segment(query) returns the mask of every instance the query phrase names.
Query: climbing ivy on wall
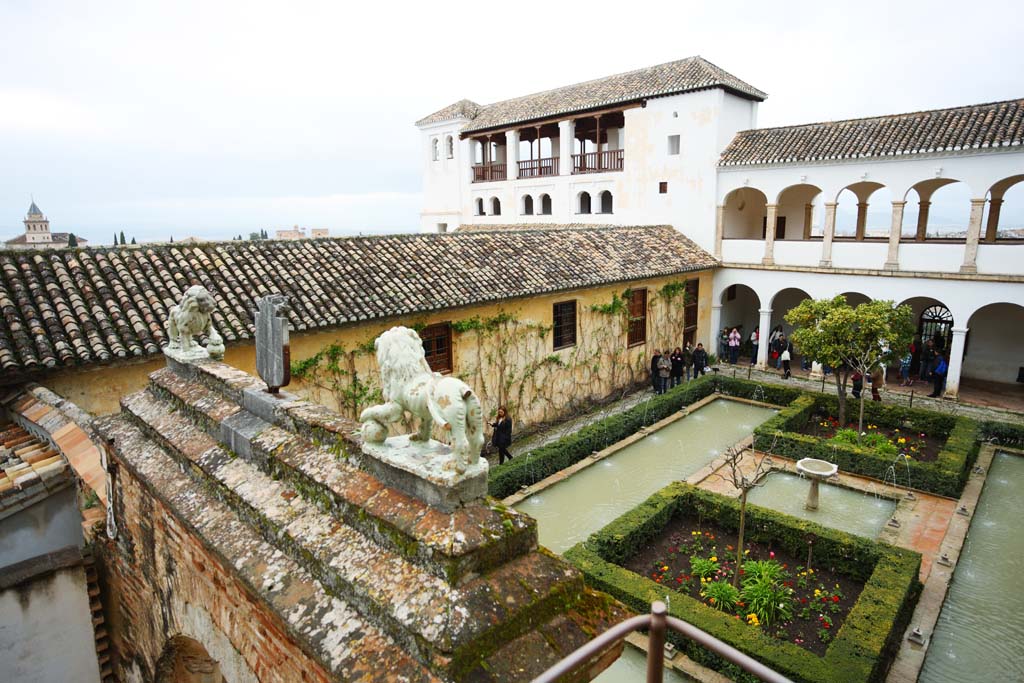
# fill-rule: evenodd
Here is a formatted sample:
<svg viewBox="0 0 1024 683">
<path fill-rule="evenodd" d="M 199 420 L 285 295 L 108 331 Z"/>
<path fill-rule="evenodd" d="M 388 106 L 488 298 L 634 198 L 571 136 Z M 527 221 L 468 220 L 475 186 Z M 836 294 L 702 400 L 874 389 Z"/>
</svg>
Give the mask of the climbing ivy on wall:
<svg viewBox="0 0 1024 683">
<path fill-rule="evenodd" d="M 355 419 L 365 407 L 383 401 L 377 374 L 365 369 L 361 372 L 357 367 L 357 359 L 373 356 L 374 348 L 372 339 L 350 350 L 337 343 L 328 344 L 313 356 L 291 363 L 291 375 L 311 389 L 315 399 L 323 403 L 323 392 L 327 393 L 340 413 Z"/>
</svg>

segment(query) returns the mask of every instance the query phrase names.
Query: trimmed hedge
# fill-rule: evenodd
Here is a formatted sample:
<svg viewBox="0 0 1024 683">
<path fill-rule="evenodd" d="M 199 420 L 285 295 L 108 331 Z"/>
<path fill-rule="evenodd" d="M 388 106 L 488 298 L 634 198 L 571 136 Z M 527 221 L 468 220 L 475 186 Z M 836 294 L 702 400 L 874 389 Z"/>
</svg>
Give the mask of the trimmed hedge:
<svg viewBox="0 0 1024 683">
<path fill-rule="evenodd" d="M 748 504 L 746 530 L 749 539 L 773 544 L 797 555 L 806 551 L 808 538 L 813 537 L 815 564 L 826 564 L 865 583 L 862 592 L 822 658 L 788 641 L 779 641 L 699 601 L 619 566 L 661 532 L 668 523 L 678 518 L 714 519 L 719 526 L 735 531 L 739 523 L 739 501 L 679 482 L 667 486 L 563 555 L 585 573 L 587 584 L 610 594 L 642 613 L 648 611 L 651 601 L 669 599 L 669 613 L 692 624 L 755 658 L 795 681 L 853 683 L 881 681 L 895 653 L 920 592 L 920 555 Z M 693 660 L 742 681 L 755 680 L 716 655 L 671 632 L 668 637 Z"/>
<path fill-rule="evenodd" d="M 979 426 L 981 437 L 986 441 L 999 445 L 1020 448 L 1024 448 L 1024 425 L 1013 424 L 994 421 L 982 421 Z"/>
<path fill-rule="evenodd" d="M 715 378 L 709 374 L 680 385 L 661 395 L 656 395 L 632 408 L 589 425 L 559 440 L 536 449 L 491 469 L 488 480 L 489 495 L 500 499 L 512 494 L 522 487 L 531 485 L 635 433 L 641 428 L 652 424 L 713 393 L 716 387 Z"/>
<path fill-rule="evenodd" d="M 946 439 L 935 461 L 924 462 L 911 459 L 897 465 L 897 477 L 904 477 L 909 469 L 910 483 L 914 488 L 954 498 L 960 495 L 980 448 L 979 425 L 971 419 L 894 405 L 871 402 L 865 404 L 865 421 L 889 428 L 910 428 Z M 755 429 L 754 447 L 796 460 L 808 457 L 834 462 L 843 471 L 883 479 L 889 467 L 896 464 L 893 457 L 880 455 L 869 449 L 850 444 L 839 444 L 797 432 L 805 427 L 813 414 L 820 412 L 836 415 L 837 398 L 823 395 L 803 394 L 781 412 Z M 860 409 L 856 401 L 848 404 L 848 411 Z"/>
</svg>

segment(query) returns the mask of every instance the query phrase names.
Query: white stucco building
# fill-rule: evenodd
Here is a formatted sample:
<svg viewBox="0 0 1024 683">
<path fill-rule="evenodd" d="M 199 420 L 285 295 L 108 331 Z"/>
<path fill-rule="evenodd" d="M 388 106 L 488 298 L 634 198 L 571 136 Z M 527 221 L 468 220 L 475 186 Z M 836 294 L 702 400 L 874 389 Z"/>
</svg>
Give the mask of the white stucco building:
<svg viewBox="0 0 1024 683">
<path fill-rule="evenodd" d="M 419 121 L 424 177 L 423 231 L 448 231 L 464 226 L 594 223 L 623 224 L 671 224 L 714 255 L 722 264 L 715 276 L 711 327 L 773 328 L 800 300 L 846 294 L 852 302 L 881 298 L 911 305 L 922 336 L 938 336 L 949 355 L 948 396 L 957 396 L 962 376 L 978 382 L 1016 383 L 1024 360 L 1024 183 L 1024 99 L 870 118 L 763 129 L 756 128 L 757 106 L 767 95 L 698 56 L 483 106 L 464 99 Z M 758 362 L 767 362 L 767 345 L 760 345 Z"/>
<path fill-rule="evenodd" d="M 25 232 L 21 235 L 5 241 L 6 248 L 26 250 L 33 249 L 51 249 L 68 247 L 74 237 L 71 233 L 51 232 L 49 221 L 36 204 L 32 201 L 24 220 Z M 77 237 L 70 246 L 85 246 L 89 240 Z"/>
</svg>

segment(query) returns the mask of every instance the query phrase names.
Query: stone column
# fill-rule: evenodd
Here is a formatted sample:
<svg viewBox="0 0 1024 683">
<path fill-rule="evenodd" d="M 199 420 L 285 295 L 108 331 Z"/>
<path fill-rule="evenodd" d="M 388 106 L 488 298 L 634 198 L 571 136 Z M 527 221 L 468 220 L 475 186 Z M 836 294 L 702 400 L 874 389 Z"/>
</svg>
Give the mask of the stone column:
<svg viewBox="0 0 1024 683">
<path fill-rule="evenodd" d="M 946 384 L 945 395 L 951 398 L 957 398 L 961 373 L 962 369 L 966 335 L 969 329 L 953 327 L 951 331 L 952 336 Z"/>
<path fill-rule="evenodd" d="M 863 241 L 866 233 L 866 224 L 868 203 L 863 201 L 857 203 L 856 232 L 855 239 L 858 241 Z"/>
<path fill-rule="evenodd" d="M 986 199 L 982 198 L 978 199 L 971 199 L 971 209 L 964 254 L 964 262 L 960 269 L 960 273 L 977 273 L 976 261 L 981 228 L 982 218 Z"/>
<path fill-rule="evenodd" d="M 572 154 L 574 138 L 575 122 L 572 120 L 559 121 L 559 175 L 571 175 L 572 171 Z"/>
<path fill-rule="evenodd" d="M 887 261 L 883 267 L 888 270 L 899 270 L 899 246 L 901 237 L 903 216 L 906 203 L 905 201 L 892 201 L 892 220 L 890 230 Z"/>
<path fill-rule="evenodd" d="M 766 209 L 765 250 L 762 262 L 765 266 L 774 264 L 774 246 L 778 205 L 776 204 L 767 204 Z"/>
<path fill-rule="evenodd" d="M 520 137 L 518 130 L 511 130 L 505 132 L 506 140 L 506 150 L 507 180 L 514 180 L 518 178 L 519 145 Z"/>
<path fill-rule="evenodd" d="M 718 205 L 716 208 L 716 223 L 715 236 L 714 257 L 720 261 L 722 258 L 722 242 L 724 235 L 724 223 L 725 205 Z"/>
<path fill-rule="evenodd" d="M 915 241 L 922 242 L 926 239 L 927 226 L 931 201 L 920 201 L 917 227 Z"/>
<path fill-rule="evenodd" d="M 804 217 L 803 238 L 805 240 L 810 239 L 811 235 L 813 215 L 813 204 L 809 203 L 805 205 Z"/>
<path fill-rule="evenodd" d="M 993 198 L 989 200 L 989 214 L 986 229 L 985 242 L 992 243 L 996 241 L 1001 207 L 1003 203 L 1003 198 Z"/>
<path fill-rule="evenodd" d="M 837 202 L 824 202 L 825 210 L 821 259 L 819 265 L 821 267 L 831 267 L 831 256 L 832 246 L 835 230 L 836 214 Z"/>
<path fill-rule="evenodd" d="M 710 331 L 706 340 L 704 340 L 706 350 L 709 354 L 713 353 L 717 353 L 717 341 L 721 328 L 721 318 L 722 304 L 711 306 Z"/>
<path fill-rule="evenodd" d="M 758 368 L 762 370 L 767 369 L 768 350 L 768 341 L 771 330 L 771 309 L 761 309 L 759 321 L 759 342 L 756 363 Z"/>
</svg>

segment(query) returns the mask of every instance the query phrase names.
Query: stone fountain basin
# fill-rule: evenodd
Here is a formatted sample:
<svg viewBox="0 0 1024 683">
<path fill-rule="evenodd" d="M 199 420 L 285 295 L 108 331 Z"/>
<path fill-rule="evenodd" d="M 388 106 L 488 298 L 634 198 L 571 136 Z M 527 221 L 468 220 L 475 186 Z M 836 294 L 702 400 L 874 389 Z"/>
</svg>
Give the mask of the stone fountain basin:
<svg viewBox="0 0 1024 683">
<path fill-rule="evenodd" d="M 816 479 L 827 479 L 837 474 L 839 468 L 836 464 L 823 460 L 811 458 L 806 458 L 799 460 L 796 464 L 796 468 L 798 472 L 806 476 Z"/>
</svg>

